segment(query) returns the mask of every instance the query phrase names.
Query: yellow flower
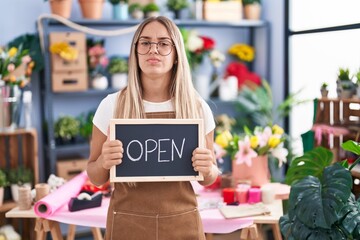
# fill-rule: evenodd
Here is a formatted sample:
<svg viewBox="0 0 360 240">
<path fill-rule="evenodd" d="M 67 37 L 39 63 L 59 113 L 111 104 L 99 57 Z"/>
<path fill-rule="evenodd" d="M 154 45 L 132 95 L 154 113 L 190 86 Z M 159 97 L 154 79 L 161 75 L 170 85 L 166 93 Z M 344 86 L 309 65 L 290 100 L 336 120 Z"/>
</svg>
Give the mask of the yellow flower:
<svg viewBox="0 0 360 240">
<path fill-rule="evenodd" d="M 232 136 L 230 132 L 227 130 L 216 136 L 215 141 L 215 143 L 222 147 L 222 148 L 226 148 L 228 146 L 229 142 L 230 141 L 232 140 Z"/>
<path fill-rule="evenodd" d="M 284 133 L 284 129 L 277 125 L 274 125 L 272 128 L 273 133 L 276 134 L 282 135 Z"/>
<path fill-rule="evenodd" d="M 279 145 L 280 141 L 280 138 L 273 135 L 272 137 L 271 135 L 268 141 L 268 145 L 271 147 L 269 148 L 274 148 Z"/>
<path fill-rule="evenodd" d="M 238 44 L 234 44 L 229 48 L 228 53 L 234 55 L 236 55 L 240 60 L 244 61 L 249 62 L 253 61 L 255 55 L 255 51 L 254 48 L 246 44 L 236 43 Z"/>
<path fill-rule="evenodd" d="M 251 136 L 250 139 L 250 145 L 252 149 L 253 149 L 257 148 L 259 144 L 259 140 L 258 136 Z"/>
<path fill-rule="evenodd" d="M 15 47 L 14 47 L 10 48 L 10 50 L 8 51 L 8 55 L 10 58 L 14 57 L 17 53 L 18 49 Z"/>
<path fill-rule="evenodd" d="M 59 43 L 55 43 L 50 46 L 50 52 L 54 54 L 58 54 L 59 56 L 65 60 L 70 61 L 76 60 L 78 57 L 78 50 L 72 47 L 66 42 L 57 42 Z"/>
</svg>

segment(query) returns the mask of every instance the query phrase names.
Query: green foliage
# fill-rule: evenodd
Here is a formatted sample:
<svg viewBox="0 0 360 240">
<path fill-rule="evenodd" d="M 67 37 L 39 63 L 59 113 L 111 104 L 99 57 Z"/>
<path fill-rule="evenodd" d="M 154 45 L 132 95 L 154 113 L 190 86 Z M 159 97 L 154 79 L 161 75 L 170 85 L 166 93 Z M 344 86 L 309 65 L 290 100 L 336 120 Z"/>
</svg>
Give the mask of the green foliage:
<svg viewBox="0 0 360 240">
<path fill-rule="evenodd" d="M 352 177 L 349 170 L 359 162 L 360 158 L 355 161 L 349 169 L 347 169 L 347 162 L 331 164 L 332 154 L 328 149 L 318 147 L 304 154 L 304 156 L 297 158 L 293 161 L 286 175 L 286 182 L 292 185 L 289 200 L 289 210 L 287 214 L 280 218 L 280 228 L 286 239 L 359 239 L 360 235 L 360 201 L 355 201 L 355 196 L 351 193 L 352 185 Z M 348 141 L 342 145 L 342 149 L 358 154 L 360 153 L 360 144 L 353 141 Z"/>
<path fill-rule="evenodd" d="M 4 171 L 0 169 L 0 187 L 4 187 L 8 186 L 7 176 L 6 175 Z"/>
<path fill-rule="evenodd" d="M 328 83 L 324 82 L 323 84 L 322 82 L 321 89 L 326 90 L 328 87 Z"/>
<path fill-rule="evenodd" d="M 71 116 L 61 116 L 63 117 L 59 117 L 55 124 L 54 128 L 55 136 L 64 140 L 69 140 L 73 138 L 79 134 L 80 124 L 79 120 Z"/>
<path fill-rule="evenodd" d="M 146 5 L 143 8 L 143 12 L 146 13 L 152 12 L 156 12 L 160 10 L 159 6 L 155 3 L 150 3 Z"/>
<path fill-rule="evenodd" d="M 9 48 L 13 47 L 22 46 L 22 49 L 29 49 L 28 55 L 29 53 L 29 55 L 35 63 L 35 65 L 33 71 L 39 71 L 43 69 L 44 65 L 44 61 L 40 45 L 40 40 L 38 35 L 32 34 L 24 34 L 19 36 L 7 44 Z"/>
<path fill-rule="evenodd" d="M 93 111 L 91 111 L 86 114 L 81 114 L 78 119 L 80 123 L 80 132 L 79 132 L 81 136 L 87 139 L 91 139 L 90 138 L 92 134 L 93 123 L 92 122 L 95 112 Z"/>
<path fill-rule="evenodd" d="M 356 84 L 359 85 L 360 85 L 360 68 L 355 74 L 356 80 Z"/>
<path fill-rule="evenodd" d="M 25 183 L 32 183 L 33 181 L 33 173 L 31 169 L 23 167 L 19 167 L 15 169 L 15 168 L 9 170 L 8 175 L 8 180 L 10 183 L 11 184 L 23 185 Z"/>
<path fill-rule="evenodd" d="M 273 101 L 272 92 L 270 87 L 267 81 L 263 80 L 261 86 L 256 88 L 255 90 L 245 87 L 242 89 L 238 96 L 237 107 L 238 111 L 242 115 L 236 119 L 236 124 L 235 128 L 242 132 L 243 126 L 247 126 L 248 128 L 253 129 L 257 126 L 261 126 L 263 127 L 271 125 L 278 122 L 282 118 L 288 116 L 293 107 L 307 101 L 305 100 L 302 101 L 297 99 L 297 97 L 300 91 L 296 93 L 288 95 L 282 103 L 278 105 L 274 114 L 273 109 L 274 108 Z"/>
<path fill-rule="evenodd" d="M 350 72 L 348 68 L 339 68 L 338 73 L 338 79 L 342 81 L 347 80 L 351 80 L 350 76 Z"/>
<path fill-rule="evenodd" d="M 112 57 L 110 60 L 108 67 L 108 70 L 110 74 L 121 73 L 127 73 L 128 71 L 128 62 L 125 58 L 119 57 Z"/>
<path fill-rule="evenodd" d="M 119 3 L 123 2 L 124 3 L 128 3 L 128 0 L 109 0 L 109 2 L 113 5 L 119 4 Z"/>
<path fill-rule="evenodd" d="M 243 0 L 242 2 L 244 6 L 246 5 L 258 3 L 259 4 L 261 4 L 261 0 Z"/>
<path fill-rule="evenodd" d="M 143 7 L 138 3 L 132 3 L 134 4 L 130 4 L 128 10 L 130 14 L 137 10 L 143 11 Z"/>
<path fill-rule="evenodd" d="M 169 10 L 176 11 L 183 9 L 188 7 L 188 3 L 187 0 L 167 0 L 166 5 L 167 6 Z"/>
</svg>

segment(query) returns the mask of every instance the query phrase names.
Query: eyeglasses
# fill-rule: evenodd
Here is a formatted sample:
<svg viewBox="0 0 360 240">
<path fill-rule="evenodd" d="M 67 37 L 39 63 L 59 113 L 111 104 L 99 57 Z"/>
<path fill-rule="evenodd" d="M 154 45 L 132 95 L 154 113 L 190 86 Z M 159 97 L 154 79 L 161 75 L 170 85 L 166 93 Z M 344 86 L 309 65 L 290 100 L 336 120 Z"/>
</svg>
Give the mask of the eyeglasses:
<svg viewBox="0 0 360 240">
<path fill-rule="evenodd" d="M 166 56 L 170 54 L 174 45 L 172 42 L 164 40 L 162 41 L 157 42 L 153 42 L 142 40 L 141 40 L 137 42 L 136 47 L 136 52 L 141 55 L 145 55 L 149 53 L 151 49 L 152 44 L 156 44 L 156 48 L 159 54 L 163 56 Z"/>
</svg>

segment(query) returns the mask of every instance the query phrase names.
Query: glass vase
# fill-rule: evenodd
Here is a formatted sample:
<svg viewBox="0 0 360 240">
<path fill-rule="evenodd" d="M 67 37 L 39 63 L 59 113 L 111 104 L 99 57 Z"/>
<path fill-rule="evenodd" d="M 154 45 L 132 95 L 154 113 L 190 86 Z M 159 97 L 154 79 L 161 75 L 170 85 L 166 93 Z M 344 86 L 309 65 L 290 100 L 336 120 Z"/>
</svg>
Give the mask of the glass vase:
<svg viewBox="0 0 360 240">
<path fill-rule="evenodd" d="M 16 85 L 6 85 L 0 87 L 0 108 L 2 109 L 0 112 L 0 131 L 4 132 L 13 131 L 17 128 L 20 120 L 21 108 L 21 92 L 20 88 Z"/>
</svg>

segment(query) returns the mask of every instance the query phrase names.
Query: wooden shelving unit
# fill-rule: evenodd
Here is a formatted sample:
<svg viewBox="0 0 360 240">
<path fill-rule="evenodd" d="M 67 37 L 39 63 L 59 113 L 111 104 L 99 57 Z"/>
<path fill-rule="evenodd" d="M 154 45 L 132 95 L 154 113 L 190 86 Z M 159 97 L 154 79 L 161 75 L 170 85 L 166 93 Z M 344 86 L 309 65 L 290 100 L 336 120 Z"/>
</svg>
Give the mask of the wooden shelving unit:
<svg viewBox="0 0 360 240">
<path fill-rule="evenodd" d="M 38 149 L 38 142 L 37 131 L 34 129 L 19 129 L 9 132 L 0 132 L 0 169 L 9 170 L 7 169 L 17 168 L 21 166 L 32 169 L 34 174 L 33 186 L 39 182 Z M 33 228 L 34 230 L 34 222 L 27 219 L 6 219 L 4 214 L 8 211 L 17 206 L 17 204 L 8 195 L 4 202 L 0 207 L 0 227 L 4 224 L 12 224 L 17 232 L 21 233 L 23 239 L 34 239 Z"/>
</svg>

